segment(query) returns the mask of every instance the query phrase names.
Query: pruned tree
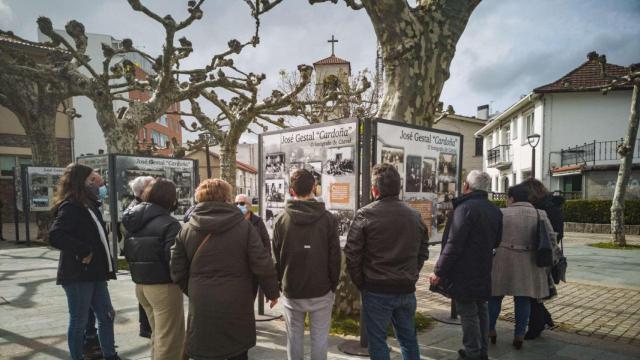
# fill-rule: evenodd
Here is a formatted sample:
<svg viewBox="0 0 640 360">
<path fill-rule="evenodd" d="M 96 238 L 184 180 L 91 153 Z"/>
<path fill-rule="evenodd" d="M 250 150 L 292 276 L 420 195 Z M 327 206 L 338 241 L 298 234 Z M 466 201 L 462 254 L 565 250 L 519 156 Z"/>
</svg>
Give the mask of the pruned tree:
<svg viewBox="0 0 640 360">
<path fill-rule="evenodd" d="M 625 199 L 631 173 L 634 153 L 640 122 L 640 102 L 638 101 L 640 85 L 640 64 L 634 64 L 629 67 L 628 75 L 620 76 L 615 76 L 607 72 L 607 60 L 605 55 L 600 55 L 595 52 L 588 53 L 589 60 L 598 60 L 603 78 L 609 81 L 606 85 L 595 87 L 606 94 L 611 91 L 623 87 L 633 86 L 631 101 L 631 105 L 627 130 L 622 143 L 617 146 L 617 152 L 620 157 L 620 163 L 611 208 L 611 225 L 612 243 L 618 246 L 626 246 L 626 241 L 624 223 L 624 211 Z"/>
<path fill-rule="evenodd" d="M 309 122 L 320 122 L 323 117 L 317 114 L 326 112 L 324 109 L 332 107 L 359 96 L 370 86 L 365 77 L 357 88 L 347 90 L 338 89 L 328 92 L 320 98 L 308 99 L 302 96 L 310 84 L 313 68 L 307 65 L 299 65 L 297 74 L 290 83 L 291 87 L 285 90 L 273 90 L 270 96 L 259 100 L 260 86 L 267 76 L 263 74 L 247 73 L 232 67 L 234 83 L 222 88 L 222 92 L 215 89 L 209 89 L 201 91 L 201 99 L 214 107 L 219 112 L 213 117 L 206 115 L 198 101 L 191 99 L 191 113 L 179 112 L 183 116 L 190 116 L 196 119 L 189 127 L 183 121 L 182 126 L 188 131 L 208 133 L 220 145 L 221 159 L 221 178 L 235 186 L 237 146 L 241 137 L 245 132 L 254 133 L 264 132 L 271 128 L 283 128 L 291 126 L 292 119 L 301 118 Z M 193 148 L 201 147 L 199 141 L 187 143 Z"/>
<path fill-rule="evenodd" d="M 455 52 L 456 45 L 466 26 L 470 16 L 481 0 L 417 0 L 414 7 L 405 0 L 344 0 L 345 4 L 355 10 L 365 9 L 371 20 L 381 48 L 384 65 L 384 96 L 377 117 L 428 127 L 432 126 L 437 106 L 444 83 L 450 77 L 449 68 Z M 327 2 L 336 3 L 340 0 L 308 0 L 312 4 Z"/>
<path fill-rule="evenodd" d="M 341 118 L 357 117 L 362 118 L 373 118 L 377 112 L 379 105 L 378 90 L 371 83 L 378 84 L 378 79 L 366 69 L 350 77 L 343 83 L 332 77 L 326 77 L 320 87 L 312 81 L 296 96 L 297 116 L 308 124 L 324 122 Z M 280 78 L 279 89 L 284 92 L 291 92 L 302 81 L 297 73 L 290 73 L 285 70 L 279 72 Z M 374 81 L 369 81 L 370 77 Z"/>
<path fill-rule="evenodd" d="M 202 5 L 204 0 L 188 1 L 188 15 L 184 20 L 177 22 L 170 14 L 162 17 L 143 5 L 140 0 L 127 0 L 132 10 L 140 12 L 163 26 L 165 41 L 161 55 L 154 57 L 135 47 L 131 39 L 123 39 L 121 48 L 115 49 L 107 44 L 102 44 L 104 60 L 100 69 L 93 67 L 86 53 L 88 40 L 83 23 L 72 20 L 64 28 L 73 41 L 71 42 L 54 30 L 51 20 L 45 17 L 38 18 L 38 29 L 51 40 L 37 45 L 49 47 L 61 47 L 71 55 L 67 65 L 68 74 L 73 74 L 71 79 L 60 77 L 51 66 L 41 68 L 39 73 L 22 73 L 33 78 L 47 78 L 50 84 L 58 85 L 72 80 L 74 88 L 81 89 L 80 94 L 74 94 L 88 97 L 92 101 L 97 112 L 97 119 L 106 139 L 107 151 L 111 153 L 137 153 L 138 147 L 137 134 L 144 125 L 156 121 L 172 104 L 198 97 L 203 89 L 230 86 L 240 86 L 233 80 L 220 75 L 217 69 L 233 66 L 233 60 L 228 56 L 239 53 L 247 46 L 255 46 L 259 43 L 258 32 L 260 16 L 279 4 L 283 0 L 265 0 L 245 1 L 249 6 L 256 21 L 256 33 L 250 40 L 244 43 L 234 39 L 229 41 L 227 50 L 212 57 L 211 63 L 203 68 L 187 70 L 180 69 L 180 62 L 189 56 L 193 51 L 192 43 L 185 37 L 178 39 L 178 44 L 175 43 L 176 34 L 203 17 Z M 136 79 L 134 62 L 127 58 L 127 54 L 135 54 L 152 63 L 155 73 L 147 75 L 146 79 Z M 130 99 L 123 95 L 133 90 L 147 91 L 150 96 L 144 101 Z M 187 81 L 179 81 L 180 74 L 188 77 Z M 82 73 L 79 69 L 85 69 L 88 74 Z"/>
</svg>

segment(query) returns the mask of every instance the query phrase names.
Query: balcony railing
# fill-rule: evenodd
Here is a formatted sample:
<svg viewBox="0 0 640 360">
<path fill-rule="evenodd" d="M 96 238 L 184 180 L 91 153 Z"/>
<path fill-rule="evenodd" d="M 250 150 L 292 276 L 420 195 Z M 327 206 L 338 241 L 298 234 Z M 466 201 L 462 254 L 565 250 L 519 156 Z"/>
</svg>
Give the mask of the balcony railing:
<svg viewBox="0 0 640 360">
<path fill-rule="evenodd" d="M 512 162 L 513 156 L 511 152 L 511 145 L 500 145 L 487 151 L 487 155 L 488 167 L 501 168 L 506 168 L 510 166 Z"/>
<path fill-rule="evenodd" d="M 593 165 L 604 162 L 614 162 L 621 159 L 617 151 L 618 145 L 623 144 L 623 139 L 619 140 L 609 141 L 595 141 L 581 145 L 561 150 L 561 166 L 566 166 L 582 164 Z M 633 152 L 633 159 L 640 159 L 640 139 L 636 139 L 635 148 Z"/>
</svg>

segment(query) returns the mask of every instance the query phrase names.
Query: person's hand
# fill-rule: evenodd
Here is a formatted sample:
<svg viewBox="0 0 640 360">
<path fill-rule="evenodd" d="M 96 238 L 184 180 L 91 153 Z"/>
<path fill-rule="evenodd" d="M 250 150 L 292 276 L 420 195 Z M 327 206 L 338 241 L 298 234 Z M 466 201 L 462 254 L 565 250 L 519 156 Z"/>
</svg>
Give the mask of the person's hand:
<svg viewBox="0 0 640 360">
<path fill-rule="evenodd" d="M 267 299 L 266 302 L 268 302 L 271 310 L 272 309 L 276 306 L 277 302 L 278 304 L 278 299 L 277 298 L 272 300 Z"/>
<path fill-rule="evenodd" d="M 88 265 L 92 260 L 92 253 L 89 254 L 89 255 L 83 258 L 81 262 L 83 263 L 81 264 L 86 264 Z"/>
<path fill-rule="evenodd" d="M 431 285 L 437 285 L 440 281 L 440 277 L 438 277 L 435 273 L 431 273 L 429 276 L 429 281 Z"/>
</svg>

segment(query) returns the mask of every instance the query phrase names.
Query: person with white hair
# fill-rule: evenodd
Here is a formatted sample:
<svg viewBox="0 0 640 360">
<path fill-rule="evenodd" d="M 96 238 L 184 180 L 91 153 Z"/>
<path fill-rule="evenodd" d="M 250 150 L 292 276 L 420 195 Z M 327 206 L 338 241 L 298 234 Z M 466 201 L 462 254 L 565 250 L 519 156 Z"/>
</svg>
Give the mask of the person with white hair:
<svg viewBox="0 0 640 360">
<path fill-rule="evenodd" d="M 488 342 L 489 324 L 488 301 L 491 296 L 491 276 L 493 257 L 493 250 L 500 245 L 502 234 L 502 211 L 487 199 L 492 178 L 487 173 L 474 169 L 468 175 L 463 184 L 463 195 L 453 200 L 454 209 L 446 224 L 442 239 L 442 249 L 432 274 L 429 278 L 431 285 L 445 289 L 454 301 L 462 323 L 464 349 L 457 351 L 462 359 L 488 359 Z"/>
<path fill-rule="evenodd" d="M 134 196 L 134 198 L 128 206 L 125 212 L 130 210 L 140 203 L 143 202 L 141 198 L 145 188 L 155 179 L 151 176 L 138 176 L 129 182 L 128 184 Z M 139 305 L 139 323 L 140 325 L 139 336 L 147 338 L 150 338 L 152 331 L 150 323 L 144 309 L 140 303 Z"/>
<path fill-rule="evenodd" d="M 131 202 L 127 208 L 132 208 L 138 204 L 138 203 L 142 202 L 141 197 L 145 189 L 154 178 L 151 176 L 139 176 L 130 181 L 128 184 L 134 196 L 134 200 Z"/>
</svg>

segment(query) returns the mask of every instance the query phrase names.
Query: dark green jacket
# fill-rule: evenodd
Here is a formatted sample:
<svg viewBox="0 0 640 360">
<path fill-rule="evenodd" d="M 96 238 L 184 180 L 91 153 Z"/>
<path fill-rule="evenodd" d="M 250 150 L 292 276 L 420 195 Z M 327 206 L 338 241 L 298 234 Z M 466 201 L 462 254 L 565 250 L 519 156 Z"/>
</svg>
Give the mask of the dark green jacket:
<svg viewBox="0 0 640 360">
<path fill-rule="evenodd" d="M 339 279 L 341 255 L 337 224 L 335 216 L 325 209 L 324 203 L 315 201 L 289 200 L 286 205 L 285 210 L 275 221 L 272 245 L 275 263 L 281 288 L 285 297 L 294 299 L 313 298 L 323 296 L 331 290 L 335 292 Z"/>
</svg>

